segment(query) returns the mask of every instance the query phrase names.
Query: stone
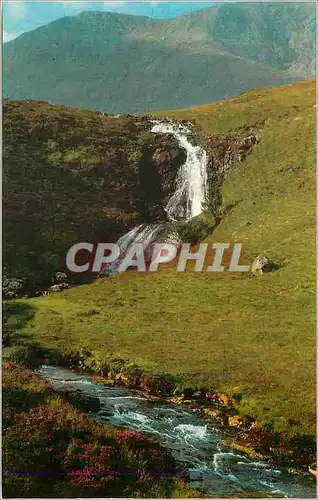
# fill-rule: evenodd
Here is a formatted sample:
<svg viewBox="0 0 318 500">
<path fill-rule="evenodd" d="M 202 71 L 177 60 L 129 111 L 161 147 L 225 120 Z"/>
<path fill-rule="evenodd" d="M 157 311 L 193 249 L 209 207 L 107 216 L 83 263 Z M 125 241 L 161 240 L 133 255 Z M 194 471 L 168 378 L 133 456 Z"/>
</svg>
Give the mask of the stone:
<svg viewBox="0 0 318 500">
<path fill-rule="evenodd" d="M 232 406 L 232 398 L 229 396 L 225 394 L 221 394 L 220 397 L 220 403 L 225 406 Z"/>
<path fill-rule="evenodd" d="M 239 415 L 233 415 L 228 418 L 228 424 L 232 427 L 244 428 L 245 426 L 245 418 Z"/>
<path fill-rule="evenodd" d="M 218 409 L 206 408 L 204 408 L 204 412 L 205 416 L 206 416 L 212 419 L 218 420 L 223 419 L 222 416 L 222 411 Z"/>
<path fill-rule="evenodd" d="M 220 444 L 221 448 L 222 449 L 226 448 L 227 450 L 229 448 L 239 453 L 240 453 L 244 454 L 248 456 L 252 459 L 259 460 L 263 460 L 264 458 L 265 457 L 254 449 L 252 444 L 243 443 L 235 439 L 228 438 L 223 440 L 222 440 Z"/>
<path fill-rule="evenodd" d="M 317 464 L 314 463 L 312 464 L 308 467 L 309 472 L 316 478 L 317 476 Z"/>
<path fill-rule="evenodd" d="M 104 378 L 103 376 L 94 376 L 94 382 L 102 384 L 109 386 L 114 386 L 116 385 L 116 381 L 113 379 Z"/>
<path fill-rule="evenodd" d="M 170 398 L 169 399 L 170 402 L 177 404 L 182 404 L 184 402 L 184 398 L 181 394 L 181 396 L 174 396 Z"/>
<path fill-rule="evenodd" d="M 66 283 L 67 281 L 67 277 L 66 273 L 62 272 L 56 272 L 52 281 L 53 281 L 53 284 L 59 284 Z"/>
<path fill-rule="evenodd" d="M 124 384 L 126 384 L 128 381 L 128 376 L 124 373 L 120 373 L 115 376 L 115 380 Z"/>
<path fill-rule="evenodd" d="M 258 255 L 254 261 L 253 262 L 251 267 L 251 271 L 254 276 L 262 275 L 263 273 L 263 269 L 266 265 L 269 262 L 267 257 L 265 256 Z"/>
<path fill-rule="evenodd" d="M 100 402 L 99 398 L 87 395 L 78 390 L 73 391 L 63 391 L 61 394 L 68 402 L 76 407 L 81 410 L 86 412 L 97 411 L 100 409 Z"/>
<path fill-rule="evenodd" d="M 53 292 L 60 292 L 70 287 L 68 283 L 59 283 L 61 284 L 57 284 L 50 287 L 50 290 Z"/>
</svg>

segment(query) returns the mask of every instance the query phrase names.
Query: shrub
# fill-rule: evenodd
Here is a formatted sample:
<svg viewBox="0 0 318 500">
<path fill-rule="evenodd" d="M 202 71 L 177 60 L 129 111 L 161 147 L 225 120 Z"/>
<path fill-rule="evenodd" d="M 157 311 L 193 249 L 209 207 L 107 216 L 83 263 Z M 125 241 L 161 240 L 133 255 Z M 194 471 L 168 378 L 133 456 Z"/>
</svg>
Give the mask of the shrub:
<svg viewBox="0 0 318 500">
<path fill-rule="evenodd" d="M 214 222 L 214 218 L 212 224 L 199 218 L 196 218 L 179 227 L 179 234 L 182 241 L 194 245 L 205 239 L 212 231 Z"/>
<path fill-rule="evenodd" d="M 3 275 L 2 286 L 2 294 L 4 299 L 12 299 L 16 298 L 21 295 L 22 295 L 25 288 L 25 280 L 20 278 L 13 277 L 11 278 L 6 274 Z"/>
<path fill-rule="evenodd" d="M 31 345 L 19 345 L 15 346 L 5 347 L 3 350 L 3 361 L 6 363 L 16 363 L 30 368 L 35 367 L 39 364 L 37 355 L 36 348 Z"/>
<path fill-rule="evenodd" d="M 154 395 L 164 396 L 168 396 L 172 394 L 174 389 L 174 385 L 170 377 L 166 375 L 156 374 L 144 374 L 141 378 L 140 382 L 140 386 L 142 390 Z"/>
</svg>

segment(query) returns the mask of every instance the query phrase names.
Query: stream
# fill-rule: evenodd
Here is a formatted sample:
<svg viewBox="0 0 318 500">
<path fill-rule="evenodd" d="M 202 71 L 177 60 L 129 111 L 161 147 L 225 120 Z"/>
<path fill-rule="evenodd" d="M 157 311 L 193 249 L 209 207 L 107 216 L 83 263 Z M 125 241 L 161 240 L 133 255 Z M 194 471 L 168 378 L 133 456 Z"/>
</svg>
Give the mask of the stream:
<svg viewBox="0 0 318 500">
<path fill-rule="evenodd" d="M 168 448 L 178 462 L 189 471 L 190 482 L 191 486 L 217 496 L 240 496 L 281 497 L 316 498 L 316 483 L 308 474 L 291 473 L 283 469 L 277 469 L 262 461 L 254 461 L 231 450 L 221 451 L 219 442 L 225 437 L 226 431 L 218 424 L 204 420 L 192 412 L 179 405 L 160 401 L 151 401 L 141 394 L 118 386 L 112 387 L 94 382 L 92 376 L 75 373 L 65 368 L 43 365 L 36 371 L 40 376 L 51 383 L 54 390 L 61 393 L 66 390 L 78 390 L 84 395 L 97 397 L 100 401 L 100 409 L 89 413 L 90 418 L 123 429 L 135 430 L 155 438 L 163 439 L 162 445 Z"/>
</svg>

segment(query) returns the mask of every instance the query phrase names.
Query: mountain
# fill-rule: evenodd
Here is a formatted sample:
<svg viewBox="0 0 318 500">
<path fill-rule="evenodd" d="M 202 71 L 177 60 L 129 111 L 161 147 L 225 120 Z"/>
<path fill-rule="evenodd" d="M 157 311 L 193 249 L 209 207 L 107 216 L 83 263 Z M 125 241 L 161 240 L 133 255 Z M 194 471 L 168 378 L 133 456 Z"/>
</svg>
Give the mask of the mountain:
<svg viewBox="0 0 318 500">
<path fill-rule="evenodd" d="M 13 41 L 4 44 L 3 58 L 4 78 L 4 95 L 11 99 L 41 99 L 56 104 L 64 104 L 115 113 L 139 113 L 147 111 L 182 108 L 212 102 L 248 89 L 274 85 L 315 75 L 315 5 L 306 3 L 237 3 L 218 5 L 176 18 L 163 20 L 113 13 L 85 12 L 73 17 L 66 17 L 23 34 Z"/>
</svg>

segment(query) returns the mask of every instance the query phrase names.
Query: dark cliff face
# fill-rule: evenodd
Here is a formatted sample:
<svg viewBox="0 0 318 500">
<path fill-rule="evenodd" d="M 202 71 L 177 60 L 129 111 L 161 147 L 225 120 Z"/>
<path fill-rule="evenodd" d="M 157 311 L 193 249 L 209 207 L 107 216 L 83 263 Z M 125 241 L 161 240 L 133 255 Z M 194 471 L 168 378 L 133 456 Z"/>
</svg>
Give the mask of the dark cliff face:
<svg viewBox="0 0 318 500">
<path fill-rule="evenodd" d="M 139 222 L 165 220 L 164 205 L 173 191 L 177 170 L 185 159 L 185 153 L 171 136 L 162 136 L 151 133 L 151 123 L 148 118 L 126 115 L 115 117 L 101 113 L 58 106 L 36 101 L 4 101 L 4 140 L 3 199 L 4 221 L 4 263 L 9 274 L 23 277 L 34 282 L 49 280 L 55 271 L 64 268 L 65 255 L 70 246 L 80 241 L 114 241 L 127 230 Z"/>
<path fill-rule="evenodd" d="M 186 153 L 172 136 L 157 136 L 154 140 L 153 138 L 142 146 L 141 157 L 139 163 L 139 190 L 140 194 L 138 199 L 139 209 L 146 221 L 166 220 L 166 214 L 164 207 L 167 203 L 175 188 L 175 181 L 177 173 L 180 167 L 184 162 L 186 158 Z"/>
<path fill-rule="evenodd" d="M 208 209 L 215 215 L 216 223 L 220 222 L 222 215 L 219 211 L 222 203 L 221 189 L 223 182 L 232 168 L 242 162 L 257 144 L 261 140 L 261 136 L 265 122 L 260 122 L 251 127 L 246 127 L 237 132 L 233 133 L 218 135 L 213 135 L 205 137 L 205 147 L 209 155 L 209 160 L 207 172 L 208 178 Z"/>
</svg>

